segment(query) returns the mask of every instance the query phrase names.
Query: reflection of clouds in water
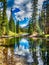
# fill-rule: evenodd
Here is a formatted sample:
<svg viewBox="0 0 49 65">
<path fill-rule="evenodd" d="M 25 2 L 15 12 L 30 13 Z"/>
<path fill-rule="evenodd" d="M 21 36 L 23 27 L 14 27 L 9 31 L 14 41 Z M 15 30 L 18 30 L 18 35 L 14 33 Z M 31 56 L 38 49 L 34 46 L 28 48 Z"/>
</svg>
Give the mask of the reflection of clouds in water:
<svg viewBox="0 0 49 65">
<path fill-rule="evenodd" d="M 29 41 L 28 43 L 27 39 L 24 39 L 24 38 L 20 40 L 20 44 L 23 48 L 23 45 L 25 49 L 29 49 Z"/>
<path fill-rule="evenodd" d="M 41 57 L 38 57 L 38 65 L 43 65 L 43 62 Z"/>
<path fill-rule="evenodd" d="M 25 55 L 25 53 L 29 53 L 29 43 L 26 39 L 22 38 L 24 39 L 21 39 L 19 43 L 20 43 L 19 48 L 18 47 L 16 43 L 15 47 L 15 51 L 14 49 L 15 54 L 23 55 L 21 54 Z"/>
<path fill-rule="evenodd" d="M 28 63 L 32 63 L 33 61 L 32 54 L 29 50 L 29 43 L 27 39 L 23 38 L 24 39 L 21 39 L 19 43 L 20 43 L 19 48 L 18 47 L 16 43 L 15 47 L 14 52 L 16 55 L 25 56 Z"/>
<path fill-rule="evenodd" d="M 37 46 L 36 49 L 36 55 L 38 58 L 37 57 L 38 62 L 38 65 L 43 65 L 43 61 L 41 55 L 41 51 L 39 46 Z"/>
<path fill-rule="evenodd" d="M 8 50 L 8 56 L 11 56 L 11 51 L 9 47 Z"/>
<path fill-rule="evenodd" d="M 27 61 L 27 63 L 31 63 L 35 61 L 34 60 L 32 56 L 32 55 L 31 51 L 30 53 L 26 55 Z"/>
</svg>

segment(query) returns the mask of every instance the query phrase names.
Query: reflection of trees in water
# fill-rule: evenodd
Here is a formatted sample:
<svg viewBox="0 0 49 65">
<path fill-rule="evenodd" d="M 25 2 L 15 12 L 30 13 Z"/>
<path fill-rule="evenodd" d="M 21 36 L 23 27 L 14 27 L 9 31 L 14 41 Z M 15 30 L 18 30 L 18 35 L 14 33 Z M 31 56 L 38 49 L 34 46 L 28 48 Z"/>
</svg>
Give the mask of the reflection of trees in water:
<svg viewBox="0 0 49 65">
<path fill-rule="evenodd" d="M 34 40 L 30 38 L 30 39 L 28 39 L 30 45 L 30 50 L 32 52 L 32 57 L 34 61 L 34 64 L 38 65 L 39 64 L 40 65 L 39 62 L 38 58 L 40 58 L 40 60 L 42 60 L 43 63 L 43 65 L 46 65 L 46 61 L 47 61 L 47 65 L 49 65 L 48 59 L 49 60 L 49 44 L 48 43 L 49 43 L 49 41 L 46 42 L 46 40 L 38 39 L 37 40 Z M 4 49 L 2 51 L 3 52 L 3 65 L 15 65 L 16 62 L 17 60 L 16 59 L 19 59 L 21 64 L 21 60 L 24 64 L 23 65 L 25 64 L 24 61 L 22 58 L 20 59 L 21 58 L 14 55 L 14 49 L 12 47 L 11 48 L 9 47 L 7 48 L 7 47 L 4 47 Z M 8 39 L 8 40 L 7 39 L 5 40 L 5 44 L 9 45 L 8 44 L 13 44 L 14 45 L 14 43 L 17 44 L 19 48 L 19 42 L 21 38 L 13 38 L 13 39 Z M 47 57 L 46 57 L 46 52 L 47 52 Z M 39 56 L 37 54 L 39 52 Z M 47 46 L 47 49 L 46 49 L 46 46 Z M 38 49 L 38 47 L 40 48 Z M 47 43 L 47 44 L 46 43 Z M 40 56 L 40 57 L 39 57 Z M 19 62 L 18 63 L 19 63 Z"/>
<path fill-rule="evenodd" d="M 49 65 L 49 41 L 47 41 L 47 65 Z"/>
<path fill-rule="evenodd" d="M 26 62 L 25 58 L 21 58 L 20 56 L 14 55 L 14 48 L 10 47 L 7 48 L 6 46 L 2 51 L 3 51 L 3 65 L 27 65 Z"/>
<path fill-rule="evenodd" d="M 46 62 L 47 60 L 46 52 L 47 54 L 46 45 L 46 41 L 41 39 L 36 40 L 30 39 L 29 38 L 30 42 L 30 47 L 33 55 L 34 63 L 37 65 L 37 64 L 41 64 L 42 62 L 42 64 L 46 65 L 48 63 Z M 39 54 L 40 55 L 37 54 L 38 52 Z M 38 48 L 39 46 L 39 50 Z M 39 58 L 40 60 L 38 60 Z M 41 63 L 40 62 L 41 60 Z"/>
<path fill-rule="evenodd" d="M 40 45 L 41 55 L 42 61 L 43 59 L 43 64 L 46 65 L 47 64 L 46 59 L 47 61 L 46 54 L 47 50 L 46 49 L 46 40 L 42 40 L 42 43 Z"/>
<path fill-rule="evenodd" d="M 19 47 L 19 38 L 10 39 L 10 40 L 9 39 L 3 39 L 4 40 L 3 42 L 5 45 L 2 46 L 3 49 L 3 46 L 5 46 L 4 49 L 2 51 L 3 52 L 3 60 L 1 60 L 3 62 L 3 65 L 15 65 L 16 61 L 21 58 L 19 58 L 19 57 L 17 58 L 17 56 L 16 57 L 14 56 L 14 49 L 13 49 L 10 47 L 8 45 L 10 45 L 10 44 L 14 44 L 16 42 L 16 44 L 18 44 Z M 26 64 L 25 64 L 23 59 L 20 60 L 20 63 L 22 65 Z M 7 44 L 7 47 L 6 47 L 6 44 Z M 24 64 L 22 64 L 22 61 Z M 19 64 L 19 62 L 18 63 Z M 16 59 L 17 59 L 17 60 Z"/>
<path fill-rule="evenodd" d="M 3 61 L 3 53 L 2 50 L 3 52 L 3 47 L 0 46 L 0 65 L 2 65 Z"/>
<path fill-rule="evenodd" d="M 0 45 L 9 46 L 14 46 L 15 43 L 18 44 L 19 47 L 19 37 L 17 38 L 4 38 L 0 39 Z"/>
<path fill-rule="evenodd" d="M 30 49 L 31 49 L 34 61 L 35 64 L 37 65 L 38 63 L 36 53 L 36 49 L 37 43 L 36 45 L 37 41 L 34 41 L 34 40 L 30 38 L 29 40 L 30 44 Z"/>
<path fill-rule="evenodd" d="M 4 57 L 3 61 L 4 65 L 14 65 L 13 53 L 13 49 L 11 48 L 4 48 L 3 53 Z"/>
<path fill-rule="evenodd" d="M 0 38 L 0 44 L 3 45 L 8 45 L 9 43 L 9 39 L 7 38 Z"/>
<path fill-rule="evenodd" d="M 18 39 L 16 39 L 18 47 L 19 47 L 19 37 L 16 38 Z"/>
</svg>

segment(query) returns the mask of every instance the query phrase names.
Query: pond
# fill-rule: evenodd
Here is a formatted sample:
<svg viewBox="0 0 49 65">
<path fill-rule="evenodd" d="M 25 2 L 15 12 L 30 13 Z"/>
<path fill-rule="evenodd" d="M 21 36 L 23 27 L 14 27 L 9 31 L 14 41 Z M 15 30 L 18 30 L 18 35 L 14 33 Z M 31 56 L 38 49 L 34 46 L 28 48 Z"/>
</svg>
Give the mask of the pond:
<svg viewBox="0 0 49 65">
<path fill-rule="evenodd" d="M 4 38 L 0 39 L 0 65 L 49 65 L 49 60 L 48 62 L 49 58 L 49 40 L 43 39 L 32 38 L 24 37 L 19 37 L 15 38 Z"/>
</svg>

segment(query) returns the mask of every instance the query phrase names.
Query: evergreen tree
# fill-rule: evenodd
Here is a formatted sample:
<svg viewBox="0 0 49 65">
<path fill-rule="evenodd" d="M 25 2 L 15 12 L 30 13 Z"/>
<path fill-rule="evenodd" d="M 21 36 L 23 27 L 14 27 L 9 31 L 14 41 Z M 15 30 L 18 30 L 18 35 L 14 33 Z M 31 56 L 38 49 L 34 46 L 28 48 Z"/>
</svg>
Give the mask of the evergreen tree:
<svg viewBox="0 0 49 65">
<path fill-rule="evenodd" d="M 32 11 L 33 9 L 32 14 L 32 18 L 29 22 L 28 29 L 29 34 L 31 35 L 33 32 L 34 31 L 36 30 L 36 25 L 37 19 L 36 21 L 37 12 L 37 8 L 38 0 L 32 0 Z"/>
<path fill-rule="evenodd" d="M 42 32 L 44 32 L 45 24 L 45 15 L 42 9 L 40 16 L 39 14 L 39 25 Z"/>
<path fill-rule="evenodd" d="M 44 30 L 45 34 L 49 34 L 49 0 L 45 0 L 43 3 L 43 8 L 45 16 L 45 21 L 44 19 L 45 25 L 45 32 Z"/>
<path fill-rule="evenodd" d="M 3 12 L 2 16 L 3 14 L 1 22 L 2 30 L 2 35 L 7 35 L 8 33 L 8 29 L 9 31 L 8 26 L 8 21 L 7 17 L 6 12 L 7 5 L 6 0 L 0 0 L 2 3 L 3 1 Z"/>
<path fill-rule="evenodd" d="M 12 8 L 11 10 L 11 15 L 9 23 L 9 30 L 13 32 L 15 32 L 15 24 L 14 20 L 12 16 Z"/>
<path fill-rule="evenodd" d="M 19 19 L 16 23 L 16 33 L 19 33 Z"/>
<path fill-rule="evenodd" d="M 3 12 L 0 8 L 0 35 L 2 35 L 2 24 L 1 26 L 3 16 Z"/>
<path fill-rule="evenodd" d="M 49 0 L 47 0 L 46 11 L 46 26 L 45 30 L 47 31 L 47 34 L 49 34 Z"/>
<path fill-rule="evenodd" d="M 34 32 L 36 29 L 36 21 L 37 23 L 36 19 L 37 13 L 37 8 L 38 0 L 32 0 L 32 10 L 33 8 L 32 17 L 32 22 Z"/>
<path fill-rule="evenodd" d="M 33 27 L 31 20 L 30 19 L 28 27 L 28 32 L 30 36 L 33 32 L 32 26 Z"/>
</svg>

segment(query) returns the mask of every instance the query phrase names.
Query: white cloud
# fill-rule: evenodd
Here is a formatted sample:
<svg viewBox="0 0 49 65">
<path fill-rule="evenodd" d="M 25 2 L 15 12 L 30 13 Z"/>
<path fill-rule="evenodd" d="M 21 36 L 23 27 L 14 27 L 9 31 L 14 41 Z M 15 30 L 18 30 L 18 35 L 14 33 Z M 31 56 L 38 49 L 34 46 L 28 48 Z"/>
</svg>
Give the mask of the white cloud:
<svg viewBox="0 0 49 65">
<path fill-rule="evenodd" d="M 19 19 L 20 20 L 25 17 L 24 16 L 24 14 L 25 12 L 23 10 L 17 13 L 15 13 L 15 18 L 16 16 L 17 20 Z M 22 16 L 23 16 L 23 17 L 22 17 Z"/>
<path fill-rule="evenodd" d="M 19 16 L 19 19 L 24 19 L 24 17 L 26 17 L 30 18 L 32 13 L 31 5 L 32 6 L 31 0 L 15 0 L 15 5 L 13 7 L 17 8 L 15 7 L 20 8 L 21 11 L 17 13 L 15 13 L 16 17 L 18 18 Z"/>
<path fill-rule="evenodd" d="M 29 11 L 33 11 L 31 10 L 32 6 L 32 3 L 30 2 L 26 5 Z"/>
<path fill-rule="evenodd" d="M 15 12 L 15 17 L 20 20 L 23 19 L 25 18 L 23 17 L 27 17 L 30 18 L 32 14 L 32 10 L 31 7 L 32 9 L 32 4 L 31 0 L 15 0 L 13 8 L 15 8 L 13 10 L 16 8 L 20 8 L 21 11 L 16 13 Z M 38 10 L 39 8 L 38 13 L 39 15 L 39 10 L 43 9 L 42 8 L 42 5 L 44 0 L 38 0 Z M 11 15 L 9 8 L 7 11 L 8 21 L 10 17 L 10 13 Z"/>
<path fill-rule="evenodd" d="M 42 9 L 42 5 L 44 0 L 38 0 L 38 9 L 41 10 Z"/>
<path fill-rule="evenodd" d="M 44 0 L 38 0 L 38 3 L 41 4 L 42 4 Z"/>
<path fill-rule="evenodd" d="M 21 29 L 22 28 L 26 26 L 28 25 L 26 24 L 20 25 Z"/>
<path fill-rule="evenodd" d="M 42 7 L 44 0 L 38 0 L 38 14 L 37 19 L 39 17 L 39 13 L 41 13 Z"/>
<path fill-rule="evenodd" d="M 32 14 L 32 10 L 31 7 L 32 9 L 32 4 L 31 0 L 16 0 L 18 1 L 15 0 L 15 4 L 14 7 L 16 7 L 20 8 L 21 11 L 17 13 L 16 14 L 17 17 L 19 17 L 19 19 L 24 19 L 24 17 L 26 17 L 30 18 Z M 38 0 L 38 13 L 41 11 L 43 2 L 45 0 Z"/>
<path fill-rule="evenodd" d="M 11 13 L 9 9 L 6 10 L 6 11 L 8 19 L 9 21 Z"/>
<path fill-rule="evenodd" d="M 15 0 L 15 4 L 20 4 L 24 2 L 24 0 Z"/>
</svg>

